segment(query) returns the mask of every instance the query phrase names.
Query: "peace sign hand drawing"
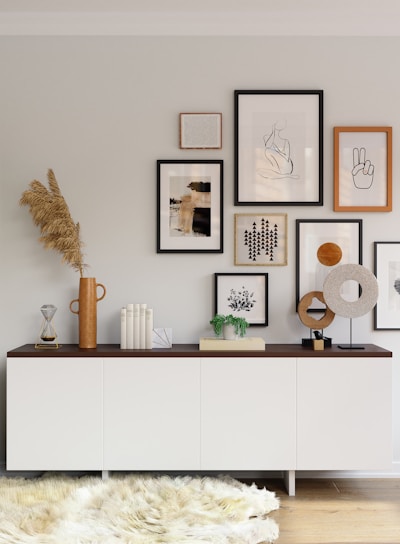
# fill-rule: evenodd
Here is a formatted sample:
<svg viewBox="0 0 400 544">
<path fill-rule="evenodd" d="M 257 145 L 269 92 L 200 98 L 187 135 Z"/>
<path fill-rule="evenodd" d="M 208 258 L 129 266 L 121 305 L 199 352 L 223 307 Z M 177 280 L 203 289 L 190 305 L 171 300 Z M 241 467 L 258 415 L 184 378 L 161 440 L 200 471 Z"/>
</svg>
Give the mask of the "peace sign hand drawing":
<svg viewBox="0 0 400 544">
<path fill-rule="evenodd" d="M 365 148 L 353 148 L 353 167 L 352 171 L 353 181 L 356 188 L 361 189 L 368 189 L 372 186 L 374 174 L 374 165 L 368 160 L 366 160 L 366 152 Z"/>
</svg>

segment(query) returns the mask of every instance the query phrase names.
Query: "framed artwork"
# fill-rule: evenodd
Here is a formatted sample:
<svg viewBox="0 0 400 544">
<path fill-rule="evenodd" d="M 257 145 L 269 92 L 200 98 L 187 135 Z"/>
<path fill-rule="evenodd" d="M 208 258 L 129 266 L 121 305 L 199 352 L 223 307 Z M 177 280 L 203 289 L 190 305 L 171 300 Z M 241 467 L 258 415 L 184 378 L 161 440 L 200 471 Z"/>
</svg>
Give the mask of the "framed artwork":
<svg viewBox="0 0 400 544">
<path fill-rule="evenodd" d="M 181 113 L 179 117 L 180 127 L 179 133 L 180 137 L 180 149 L 222 149 L 222 113 Z"/>
<path fill-rule="evenodd" d="M 223 160 L 157 160 L 157 253 L 223 253 Z"/>
<path fill-rule="evenodd" d="M 374 330 L 400 330 L 400 242 L 374 242 L 374 272 L 377 279 L 379 293 L 377 303 L 374 309 Z"/>
<path fill-rule="evenodd" d="M 244 317 L 251 326 L 268 326 L 268 273 L 255 274 L 225 273 L 215 273 L 215 313 L 220 314 L 227 315 L 231 314 L 236 317 Z"/>
<path fill-rule="evenodd" d="M 287 265 L 287 214 L 234 214 L 235 241 L 234 252 L 234 265 L 259 266 Z"/>
<path fill-rule="evenodd" d="M 262 91 L 236 90 L 234 94 L 235 98 L 235 205 L 323 205 L 323 90 L 304 91 L 300 90 Z"/>
<path fill-rule="evenodd" d="M 344 220 L 297 219 L 296 224 L 296 311 L 300 300 L 303 296 L 311 292 L 322 292 L 325 278 L 336 265 L 351 264 L 362 264 L 362 219 Z M 357 300 L 359 296 L 359 285 L 355 282 L 344 282 L 342 296 L 347 301 Z M 307 311 L 320 311 L 325 310 L 324 303 L 314 298 Z"/>
<path fill-rule="evenodd" d="M 334 127 L 334 211 L 361 211 L 372 212 L 377 211 L 388 212 L 392 210 L 392 127 Z"/>
</svg>

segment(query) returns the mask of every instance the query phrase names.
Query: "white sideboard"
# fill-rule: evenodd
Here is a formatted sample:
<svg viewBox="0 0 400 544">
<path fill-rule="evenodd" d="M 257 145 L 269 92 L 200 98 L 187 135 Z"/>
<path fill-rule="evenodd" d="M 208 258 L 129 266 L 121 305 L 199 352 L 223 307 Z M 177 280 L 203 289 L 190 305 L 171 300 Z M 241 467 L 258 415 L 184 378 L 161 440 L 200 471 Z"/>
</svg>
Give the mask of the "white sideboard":
<svg viewBox="0 0 400 544">
<path fill-rule="evenodd" d="M 295 494 L 295 470 L 370 470 L 390 468 L 392 461 L 392 368 L 391 352 L 370 344 L 362 351 L 341 350 L 334 346 L 319 353 L 296 345 L 269 345 L 264 352 L 203 352 L 195 345 L 179 345 L 167 350 L 120 350 L 116 345 L 100 345 L 95 349 L 85 350 L 69 344 L 53 351 L 40 351 L 28 344 L 7 353 L 7 470 L 154 471 L 281 471 L 285 473 L 289 494 Z"/>
</svg>

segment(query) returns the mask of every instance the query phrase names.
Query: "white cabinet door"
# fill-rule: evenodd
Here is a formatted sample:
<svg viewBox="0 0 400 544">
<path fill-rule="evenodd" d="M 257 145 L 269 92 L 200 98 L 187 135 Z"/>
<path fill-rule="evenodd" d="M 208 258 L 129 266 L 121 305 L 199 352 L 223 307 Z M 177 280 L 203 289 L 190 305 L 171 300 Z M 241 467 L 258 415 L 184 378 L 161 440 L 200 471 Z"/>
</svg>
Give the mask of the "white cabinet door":
<svg viewBox="0 0 400 544">
<path fill-rule="evenodd" d="M 232 358 L 202 358 L 202 406 L 201 429 L 202 442 L 201 453 L 201 469 L 206 470 L 288 470 L 295 469 L 296 446 L 295 414 L 296 358 L 267 358 L 236 357 Z"/>
<path fill-rule="evenodd" d="M 28 358 L 8 358 L 7 363 L 7 470 L 102 470 L 102 422 L 101 413 L 102 391 L 102 360 L 94 358 L 32 357 Z"/>
<path fill-rule="evenodd" d="M 391 370 L 392 358 L 358 358 L 298 358 L 298 426 L 297 435 L 298 445 L 297 470 L 361 470 L 390 468 L 392 461 L 392 435 Z"/>
<path fill-rule="evenodd" d="M 150 357 L 112 358 L 104 360 L 104 470 L 195 470 L 200 468 L 200 360 L 196 358 Z"/>
</svg>

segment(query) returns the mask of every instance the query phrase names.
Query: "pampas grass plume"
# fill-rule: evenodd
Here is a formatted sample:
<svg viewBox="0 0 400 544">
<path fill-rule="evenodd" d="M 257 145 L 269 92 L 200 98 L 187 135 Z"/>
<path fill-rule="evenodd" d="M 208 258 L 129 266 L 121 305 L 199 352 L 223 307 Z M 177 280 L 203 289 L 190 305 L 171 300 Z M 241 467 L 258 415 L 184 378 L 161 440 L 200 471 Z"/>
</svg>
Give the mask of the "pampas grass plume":
<svg viewBox="0 0 400 544">
<path fill-rule="evenodd" d="M 53 249 L 62 254 L 62 262 L 68 263 L 74 270 L 79 271 L 81 278 L 87 265 L 84 262 L 82 250 L 83 244 L 80 237 L 80 227 L 79 223 L 74 223 L 67 204 L 61 192 L 55 176 L 53 170 L 49 169 L 47 174 L 49 189 L 44 186 L 40 181 L 34 180 L 29 184 L 29 188 L 23 192 L 19 202 L 21 206 L 29 206 L 32 217 L 35 225 L 40 227 L 41 235 L 38 241 L 41 241 L 46 249 Z"/>
</svg>

